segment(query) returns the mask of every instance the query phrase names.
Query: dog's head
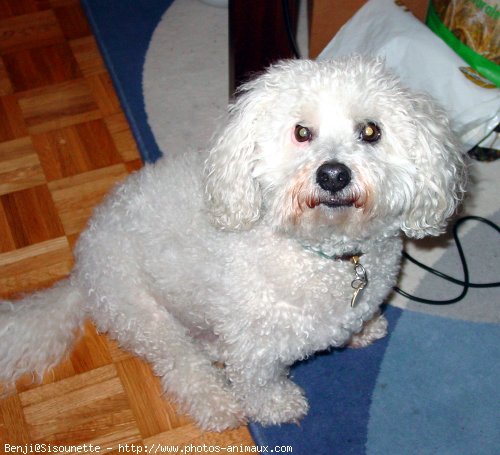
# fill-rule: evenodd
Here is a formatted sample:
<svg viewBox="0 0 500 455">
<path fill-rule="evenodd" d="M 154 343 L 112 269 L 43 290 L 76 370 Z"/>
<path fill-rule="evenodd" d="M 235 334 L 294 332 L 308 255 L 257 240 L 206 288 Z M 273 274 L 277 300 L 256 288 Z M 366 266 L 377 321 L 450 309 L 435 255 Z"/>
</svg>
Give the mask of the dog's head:
<svg viewBox="0 0 500 455">
<path fill-rule="evenodd" d="M 335 61 L 319 62 L 299 60 L 282 62 L 269 68 L 267 72 L 242 87 L 235 103 L 230 106 L 228 123 L 217 136 L 206 163 L 206 192 L 208 207 L 215 223 L 222 228 L 234 230 L 247 229 L 259 220 L 270 223 L 275 229 L 288 231 L 298 229 L 312 232 L 315 228 L 328 229 L 350 238 L 365 238 L 381 232 L 403 230 L 408 236 L 417 238 L 442 232 L 447 218 L 452 215 L 462 195 L 465 181 L 464 155 L 450 128 L 445 114 L 428 96 L 414 94 L 402 86 L 397 78 L 386 72 L 381 61 L 370 61 L 358 56 Z"/>
</svg>

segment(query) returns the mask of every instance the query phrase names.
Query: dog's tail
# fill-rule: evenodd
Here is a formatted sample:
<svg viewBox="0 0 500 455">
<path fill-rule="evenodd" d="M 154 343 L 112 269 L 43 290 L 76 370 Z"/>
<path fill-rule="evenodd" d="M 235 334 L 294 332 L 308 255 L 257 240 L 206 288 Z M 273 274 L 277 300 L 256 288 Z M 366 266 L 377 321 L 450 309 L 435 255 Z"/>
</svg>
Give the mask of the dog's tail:
<svg viewBox="0 0 500 455">
<path fill-rule="evenodd" d="M 84 322 L 85 315 L 82 303 L 83 298 L 78 288 L 73 287 L 68 278 L 57 283 L 54 287 L 31 294 L 16 302 L 0 301 L 0 381 L 3 385 L 5 391 L 11 388 L 16 380 L 25 373 L 33 372 L 40 380 L 45 371 L 59 363 L 72 345 Z"/>
</svg>

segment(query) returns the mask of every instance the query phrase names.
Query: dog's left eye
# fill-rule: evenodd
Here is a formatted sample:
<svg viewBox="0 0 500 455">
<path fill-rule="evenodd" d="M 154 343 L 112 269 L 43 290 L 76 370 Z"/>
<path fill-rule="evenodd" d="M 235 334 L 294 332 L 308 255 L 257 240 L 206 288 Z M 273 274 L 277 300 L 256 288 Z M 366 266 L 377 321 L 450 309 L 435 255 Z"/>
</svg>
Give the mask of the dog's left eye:
<svg viewBox="0 0 500 455">
<path fill-rule="evenodd" d="M 375 143 L 380 139 L 381 135 L 381 128 L 375 123 L 370 121 L 360 125 L 359 130 L 359 137 L 362 141 L 370 143 Z"/>
<path fill-rule="evenodd" d="M 306 142 L 311 140 L 312 138 L 312 133 L 310 129 L 306 127 L 299 124 L 295 127 L 294 133 L 295 139 L 299 142 Z"/>
</svg>

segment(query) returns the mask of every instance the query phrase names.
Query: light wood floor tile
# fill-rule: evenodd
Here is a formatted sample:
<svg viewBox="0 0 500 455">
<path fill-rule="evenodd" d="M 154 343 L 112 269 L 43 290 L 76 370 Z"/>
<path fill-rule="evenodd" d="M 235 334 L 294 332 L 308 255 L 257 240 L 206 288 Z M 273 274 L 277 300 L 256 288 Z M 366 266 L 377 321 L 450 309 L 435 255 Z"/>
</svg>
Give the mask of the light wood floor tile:
<svg viewBox="0 0 500 455">
<path fill-rule="evenodd" d="M 121 163 L 123 161 L 117 150 L 110 133 L 102 119 L 77 124 L 61 129 L 53 130 L 33 136 L 33 142 L 48 180 L 52 181 Z"/>
<path fill-rule="evenodd" d="M 70 378 L 76 375 L 73 365 L 69 359 L 65 357 L 58 365 L 46 372 L 42 378 L 29 372 L 16 381 L 15 386 L 17 392 L 20 393 L 32 390 L 38 390 L 42 385 L 58 383 L 64 379 Z"/>
<path fill-rule="evenodd" d="M 24 137 L 22 138 L 0 143 L 0 195 L 17 191 L 46 183 L 45 175 L 41 166 L 39 157 L 34 148 L 30 137 Z"/>
<path fill-rule="evenodd" d="M 55 181 L 49 183 L 49 187 L 56 207 L 67 235 L 78 233 L 84 228 L 94 208 L 118 182 L 124 180 L 127 175 L 127 170 L 123 164 L 116 165 Z"/>
<path fill-rule="evenodd" d="M 15 16 L 2 20 L 0 24 L 0 53 L 30 49 L 36 46 L 41 46 L 64 42 L 64 36 L 58 21 L 53 11 L 47 10 L 31 14 Z M 10 2 L 15 4 L 15 1 Z"/>
<path fill-rule="evenodd" d="M 73 262 L 73 258 L 66 237 L 59 238 L 39 243 L 23 248 L 0 254 L 0 298 L 10 298 L 22 292 L 32 291 L 39 288 L 45 287 L 59 279 L 63 278 L 70 272 Z"/>
<path fill-rule="evenodd" d="M 57 84 L 70 80 L 80 78 L 82 75 L 79 67 L 68 44 L 63 42 L 48 46 L 31 49 L 25 49 L 3 55 L 4 64 L 7 71 L 12 80 L 13 88 L 15 92 L 24 91 L 48 85 Z"/>
<path fill-rule="evenodd" d="M 99 118 L 103 115 L 99 111 L 99 110 L 90 88 L 86 80 L 82 79 L 78 79 L 45 88 L 37 89 L 26 92 L 19 95 L 19 105 L 21 109 L 24 120 L 30 134 L 36 134 Z"/>
<path fill-rule="evenodd" d="M 131 353 L 120 348 L 117 342 L 106 337 L 106 339 L 108 346 L 108 351 L 114 363 L 118 364 L 120 362 L 134 358 L 134 357 Z"/>
<path fill-rule="evenodd" d="M 150 367 L 143 362 L 135 358 L 122 361 L 116 364 L 117 369 L 123 384 L 130 398 L 130 403 L 138 422 L 142 437 L 147 437 L 185 425 L 189 423 L 188 419 L 182 416 L 177 415 L 175 407 L 165 401 L 162 402 L 157 399 L 163 395 L 158 380 L 151 373 Z"/>
<path fill-rule="evenodd" d="M 0 204 L 0 253 L 5 252 L 16 250 L 16 246 L 15 242 L 10 226 L 8 225 L 8 221 L 7 214 L 2 204 Z"/>
<path fill-rule="evenodd" d="M 52 8 L 55 9 L 63 7 L 69 7 L 73 5 L 79 5 L 81 1 L 77 0 L 48 0 L 49 3 Z"/>
<path fill-rule="evenodd" d="M 5 141 L 27 136 L 28 135 L 28 131 L 17 97 L 13 95 L 8 95 L 6 96 L 0 97 L 0 141 Z"/>
<path fill-rule="evenodd" d="M 73 366 L 75 373 L 81 373 L 93 370 L 112 363 L 112 359 L 108 349 L 108 345 L 105 336 L 98 334 L 95 328 L 91 322 L 87 321 L 85 325 L 83 334 L 74 348 L 69 358 Z"/>
<path fill-rule="evenodd" d="M 41 185 L 0 196 L 0 201 L 7 216 L 7 222 L 11 229 L 12 236 L 14 240 L 16 247 L 20 248 L 59 237 L 64 234 L 63 228 L 58 216 L 46 185 Z"/>
<path fill-rule="evenodd" d="M 128 398 L 115 371 L 113 376 L 105 379 L 92 375 L 93 372 L 82 374 L 55 384 L 44 385 L 40 387 L 51 389 L 53 385 L 59 385 L 67 381 L 72 381 L 73 388 L 62 393 L 52 394 L 48 393 L 46 399 L 30 404 L 23 405 L 23 413 L 30 437 L 33 441 L 48 442 L 55 444 L 79 444 L 85 442 L 97 445 L 111 445 L 120 441 L 126 441 L 137 440 L 140 436 L 132 413 L 129 407 Z M 23 403 L 23 395 L 32 391 L 19 394 Z"/>
<path fill-rule="evenodd" d="M 0 0 L 0 18 L 6 18 L 39 12 L 50 8 L 49 0 L 19 0 L 15 1 L 9 0 Z"/>
<path fill-rule="evenodd" d="M 87 21 L 82 7 L 76 0 L 71 2 L 53 2 L 54 12 L 58 20 L 66 39 L 70 40 L 84 37 L 90 35 L 92 33 Z"/>
<path fill-rule="evenodd" d="M 2 59 L 0 59 L 0 96 L 8 95 L 13 93 L 13 87 Z"/>
<path fill-rule="evenodd" d="M 87 82 L 102 114 L 107 117 L 121 112 L 120 104 L 113 87 L 110 76 L 106 73 L 101 73 L 99 74 L 91 75 L 87 77 Z"/>
<path fill-rule="evenodd" d="M 112 379 L 117 376 L 116 368 L 112 365 L 108 365 L 103 367 L 92 370 L 82 375 L 76 375 L 63 381 L 55 382 L 43 387 L 37 387 L 25 392 L 19 394 L 21 404 L 25 407 L 42 403 L 52 398 L 60 396 L 65 396 L 83 388 L 85 384 L 83 383 L 98 384 Z"/>
<path fill-rule="evenodd" d="M 81 38 L 72 40 L 69 43 L 71 47 L 75 58 L 84 76 L 90 76 L 103 73 L 107 74 L 104 62 L 98 49 L 98 46 L 93 36 L 86 36 Z"/>
<path fill-rule="evenodd" d="M 117 149 L 123 160 L 127 162 L 136 160 L 140 158 L 139 152 L 136 145 L 124 114 L 122 112 L 106 117 L 105 122 L 113 138 Z"/>
<path fill-rule="evenodd" d="M 0 413 L 3 423 L 3 428 L 5 437 L 4 441 L 14 445 L 21 445 L 29 443 L 31 439 L 26 426 L 25 419 L 20 400 L 20 396 L 11 396 L 5 399 L 0 402 Z"/>
</svg>

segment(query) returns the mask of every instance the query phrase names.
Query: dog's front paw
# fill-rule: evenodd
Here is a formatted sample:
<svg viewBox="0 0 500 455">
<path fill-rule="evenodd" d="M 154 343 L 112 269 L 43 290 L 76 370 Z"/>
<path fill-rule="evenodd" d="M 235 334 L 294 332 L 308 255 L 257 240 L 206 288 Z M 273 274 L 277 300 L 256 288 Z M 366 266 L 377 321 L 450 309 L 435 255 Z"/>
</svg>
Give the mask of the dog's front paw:
<svg viewBox="0 0 500 455">
<path fill-rule="evenodd" d="M 288 379 L 283 379 L 278 382 L 267 385 L 265 388 L 258 388 L 257 391 L 249 395 L 243 406 L 248 418 L 263 425 L 272 425 L 289 422 L 296 422 L 303 418 L 307 413 L 309 408 L 308 403 L 301 388 Z"/>
<path fill-rule="evenodd" d="M 226 392 L 226 393 L 211 394 L 206 396 L 205 399 L 196 403 L 191 403 L 190 410 L 190 415 L 195 419 L 198 426 L 207 431 L 216 431 L 218 432 L 239 427 L 246 422 L 244 414 L 240 406 L 232 395 Z"/>
<path fill-rule="evenodd" d="M 225 382 L 223 375 L 211 367 L 204 371 L 200 366 L 198 371 L 205 373 L 197 377 L 191 373 L 188 381 L 177 376 L 178 370 L 173 370 L 172 374 L 165 375 L 161 378 L 163 389 L 172 396 L 180 407 L 181 412 L 188 414 L 201 429 L 208 431 L 221 431 L 238 427 L 246 422 L 245 415 L 237 399 Z"/>
<path fill-rule="evenodd" d="M 348 347 L 355 348 L 361 348 L 369 345 L 375 341 L 382 338 L 386 336 L 387 334 L 388 323 L 385 317 L 378 313 L 374 318 L 366 323 L 363 328 L 358 334 L 354 334 L 351 338 L 348 344 Z"/>
</svg>

